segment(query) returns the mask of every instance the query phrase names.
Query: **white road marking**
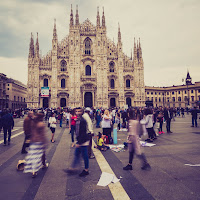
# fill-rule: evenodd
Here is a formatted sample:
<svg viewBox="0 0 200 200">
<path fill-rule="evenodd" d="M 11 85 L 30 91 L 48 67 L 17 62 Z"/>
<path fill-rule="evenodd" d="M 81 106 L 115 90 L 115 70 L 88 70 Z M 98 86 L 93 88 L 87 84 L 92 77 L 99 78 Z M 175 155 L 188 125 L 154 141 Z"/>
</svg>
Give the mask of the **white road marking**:
<svg viewBox="0 0 200 200">
<path fill-rule="evenodd" d="M 109 184 L 108 186 L 111 192 L 114 199 L 115 200 L 121 200 L 123 196 L 123 200 L 130 200 L 129 196 L 128 195 L 124 189 L 120 182 L 118 182 L 114 184 Z M 104 157 L 101 152 L 97 149 L 93 148 L 93 146 L 92 145 L 93 152 L 100 168 L 102 172 L 105 172 L 113 174 L 116 176 L 109 165 Z M 93 139 L 93 143 L 95 143 L 94 141 Z"/>
<path fill-rule="evenodd" d="M 21 132 L 20 132 L 12 136 L 11 135 L 11 139 L 16 137 L 22 134 L 23 133 L 25 132 L 23 131 Z M 5 141 L 3 140 L 1 140 L 0 143 L 1 144 Z"/>
</svg>

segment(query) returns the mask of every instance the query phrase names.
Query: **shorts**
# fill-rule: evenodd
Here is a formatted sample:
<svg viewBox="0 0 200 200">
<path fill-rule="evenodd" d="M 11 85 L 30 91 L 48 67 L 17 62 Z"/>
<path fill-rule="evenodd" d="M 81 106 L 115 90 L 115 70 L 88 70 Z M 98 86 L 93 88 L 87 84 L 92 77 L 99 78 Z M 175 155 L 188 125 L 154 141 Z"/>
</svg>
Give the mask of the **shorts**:
<svg viewBox="0 0 200 200">
<path fill-rule="evenodd" d="M 51 127 L 50 128 L 51 132 L 54 133 L 55 133 L 55 128 Z"/>
</svg>

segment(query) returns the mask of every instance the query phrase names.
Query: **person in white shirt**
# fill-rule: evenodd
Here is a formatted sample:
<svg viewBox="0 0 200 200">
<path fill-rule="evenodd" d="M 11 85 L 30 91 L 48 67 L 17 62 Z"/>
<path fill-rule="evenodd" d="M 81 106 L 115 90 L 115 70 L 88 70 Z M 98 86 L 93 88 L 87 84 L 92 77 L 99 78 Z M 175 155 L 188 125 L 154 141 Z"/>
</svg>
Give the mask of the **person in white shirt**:
<svg viewBox="0 0 200 200">
<path fill-rule="evenodd" d="M 54 143 L 55 142 L 54 137 L 56 126 L 57 122 L 55 117 L 55 113 L 52 113 L 51 117 L 49 119 L 50 129 L 52 133 L 52 135 L 51 142 Z"/>
<path fill-rule="evenodd" d="M 107 136 L 108 136 L 109 141 L 110 141 L 111 133 L 111 123 L 112 117 L 109 113 L 109 110 L 105 110 L 104 113 L 104 115 L 102 117 L 102 124 L 103 134 Z"/>
</svg>

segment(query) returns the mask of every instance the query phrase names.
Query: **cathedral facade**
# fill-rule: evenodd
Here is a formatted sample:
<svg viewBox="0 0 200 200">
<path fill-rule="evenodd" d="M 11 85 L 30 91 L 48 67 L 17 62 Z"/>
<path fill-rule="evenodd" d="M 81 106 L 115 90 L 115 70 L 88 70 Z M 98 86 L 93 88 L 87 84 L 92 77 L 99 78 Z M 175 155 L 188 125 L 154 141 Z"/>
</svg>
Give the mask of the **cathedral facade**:
<svg viewBox="0 0 200 200">
<path fill-rule="evenodd" d="M 39 47 L 38 34 L 35 44 L 31 33 L 31 38 L 29 50 L 28 64 L 27 107 L 33 108 L 46 107 L 50 107 L 54 108 L 61 107 L 100 107 L 107 108 L 112 107 L 137 106 L 145 106 L 144 70 L 141 45 L 140 40 L 134 43 L 133 57 L 129 57 L 123 53 L 123 48 L 120 27 L 118 29 L 118 40 L 116 44 L 107 37 L 106 22 L 104 12 L 100 20 L 99 8 L 97 11 L 96 25 L 92 24 L 88 18 L 82 23 L 79 22 L 78 8 L 76 8 L 76 13 L 73 17 L 73 10 L 71 9 L 69 29 L 69 33 L 60 43 L 58 40 L 56 26 L 56 22 L 54 22 L 52 45 L 52 50 L 47 55 L 42 57 L 39 53 Z"/>
</svg>

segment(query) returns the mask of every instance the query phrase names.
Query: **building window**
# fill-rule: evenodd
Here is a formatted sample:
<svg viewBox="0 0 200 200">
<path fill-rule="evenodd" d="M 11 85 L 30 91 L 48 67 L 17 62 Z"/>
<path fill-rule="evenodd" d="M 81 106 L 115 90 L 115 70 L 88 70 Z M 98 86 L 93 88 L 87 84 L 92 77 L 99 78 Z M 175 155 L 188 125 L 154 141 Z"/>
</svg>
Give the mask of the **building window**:
<svg viewBox="0 0 200 200">
<path fill-rule="evenodd" d="M 157 102 L 157 98 L 155 98 L 155 102 Z"/>
<path fill-rule="evenodd" d="M 159 102 L 161 102 L 161 98 L 159 98 Z"/>
<path fill-rule="evenodd" d="M 9 88 L 6 89 L 9 90 Z"/>
<path fill-rule="evenodd" d="M 149 92 L 146 93 L 149 94 Z"/>
<path fill-rule="evenodd" d="M 126 88 L 130 88 L 130 80 L 128 78 L 126 81 Z"/>
<path fill-rule="evenodd" d="M 180 94 L 180 91 L 178 91 L 178 94 Z"/>
<path fill-rule="evenodd" d="M 178 101 L 180 102 L 181 101 L 181 97 L 178 97 Z"/>
<path fill-rule="evenodd" d="M 193 90 L 191 90 L 191 93 L 193 93 Z"/>
<path fill-rule="evenodd" d="M 21 103 L 22 101 L 22 96 L 21 98 Z"/>
<path fill-rule="evenodd" d="M 67 62 L 64 60 L 63 59 L 60 63 L 61 69 L 61 71 L 66 71 L 67 69 Z"/>
<path fill-rule="evenodd" d="M 25 99 L 24 97 L 24 101 L 25 103 Z"/>
<path fill-rule="evenodd" d="M 114 67 L 115 65 L 113 61 L 111 63 L 110 61 L 109 68 L 110 72 L 114 72 Z"/>
<path fill-rule="evenodd" d="M 114 79 L 111 79 L 110 82 L 110 86 L 113 90 L 115 88 L 115 84 Z"/>
<path fill-rule="evenodd" d="M 61 82 L 61 88 L 65 88 L 65 79 L 62 79 Z"/>
<path fill-rule="evenodd" d="M 167 95 L 169 95 L 169 92 L 167 92 Z"/>
<path fill-rule="evenodd" d="M 91 75 L 91 68 L 88 64 L 85 69 L 85 74 L 87 75 Z"/>
<path fill-rule="evenodd" d="M 44 87 L 48 87 L 48 79 L 44 79 L 43 84 Z"/>
<path fill-rule="evenodd" d="M 187 94 L 187 91 L 185 91 L 185 94 Z"/>
<path fill-rule="evenodd" d="M 194 96 L 191 96 L 192 101 L 194 101 Z"/>
<path fill-rule="evenodd" d="M 160 96 L 160 91 L 159 94 Z"/>
<path fill-rule="evenodd" d="M 153 102 L 153 97 L 151 99 Z"/>
<path fill-rule="evenodd" d="M 19 95 L 18 97 L 18 103 L 19 101 Z"/>
<path fill-rule="evenodd" d="M 184 99 L 184 101 L 187 101 L 187 96 L 185 96 Z"/>
<path fill-rule="evenodd" d="M 200 89 L 198 91 L 200 94 Z"/>
<path fill-rule="evenodd" d="M 153 92 L 151 92 L 151 95 L 153 95 Z"/>
<path fill-rule="evenodd" d="M 175 97 L 172 98 L 173 102 L 175 102 Z"/>
<path fill-rule="evenodd" d="M 172 92 L 172 95 L 174 95 L 174 92 Z"/>
<path fill-rule="evenodd" d="M 157 93 L 158 92 L 155 92 L 155 96 Z"/>
<path fill-rule="evenodd" d="M 85 41 L 85 54 L 87 55 L 91 55 L 91 41 L 88 37 Z"/>
<path fill-rule="evenodd" d="M 14 96 L 14 101 L 16 101 L 16 96 Z"/>
<path fill-rule="evenodd" d="M 199 102 L 200 100 L 200 96 L 198 96 L 199 98 Z"/>
</svg>

